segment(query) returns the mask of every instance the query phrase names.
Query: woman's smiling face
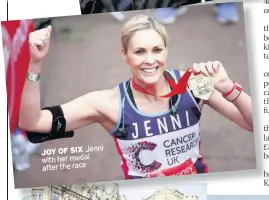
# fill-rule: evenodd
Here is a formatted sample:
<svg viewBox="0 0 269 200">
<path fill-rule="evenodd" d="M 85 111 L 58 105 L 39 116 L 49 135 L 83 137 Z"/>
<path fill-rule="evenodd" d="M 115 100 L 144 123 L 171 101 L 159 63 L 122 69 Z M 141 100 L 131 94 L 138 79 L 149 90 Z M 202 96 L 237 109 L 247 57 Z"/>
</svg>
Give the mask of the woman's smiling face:
<svg viewBox="0 0 269 200">
<path fill-rule="evenodd" d="M 156 30 L 152 29 L 147 29 L 141 30 L 135 32 L 130 39 L 125 53 L 123 50 L 123 55 L 127 63 L 130 65 L 134 78 L 138 81 L 144 84 L 149 85 L 155 84 L 160 78 L 163 74 L 165 67 L 166 60 L 167 56 L 167 48 L 163 38 Z"/>
</svg>

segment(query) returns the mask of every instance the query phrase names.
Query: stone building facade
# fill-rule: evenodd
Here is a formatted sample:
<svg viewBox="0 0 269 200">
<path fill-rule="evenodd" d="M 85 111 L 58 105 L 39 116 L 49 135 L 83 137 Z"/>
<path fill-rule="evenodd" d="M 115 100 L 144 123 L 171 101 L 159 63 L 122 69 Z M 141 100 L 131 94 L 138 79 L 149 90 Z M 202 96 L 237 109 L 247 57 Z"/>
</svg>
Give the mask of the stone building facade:
<svg viewBox="0 0 269 200">
<path fill-rule="evenodd" d="M 68 185 L 54 186 L 49 187 L 39 188 L 32 189 L 32 195 L 31 200 L 128 200 L 125 195 L 121 195 L 119 189 L 119 185 L 115 183 L 111 184 L 77 184 L 69 186 Z M 151 195 L 140 200 L 199 200 L 199 197 L 195 195 L 187 195 L 175 189 L 165 187 L 164 189 L 160 189 L 156 191 Z"/>
</svg>

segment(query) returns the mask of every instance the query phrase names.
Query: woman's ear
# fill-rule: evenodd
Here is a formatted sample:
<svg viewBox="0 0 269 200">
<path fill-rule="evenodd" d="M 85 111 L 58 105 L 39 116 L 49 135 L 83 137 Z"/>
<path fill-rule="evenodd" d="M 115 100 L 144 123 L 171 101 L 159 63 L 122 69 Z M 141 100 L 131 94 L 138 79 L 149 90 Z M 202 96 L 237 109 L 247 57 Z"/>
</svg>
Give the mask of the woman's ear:
<svg viewBox="0 0 269 200">
<path fill-rule="evenodd" d="M 123 60 L 128 64 L 127 54 L 125 50 L 122 48 L 121 47 L 121 52 Z"/>
</svg>

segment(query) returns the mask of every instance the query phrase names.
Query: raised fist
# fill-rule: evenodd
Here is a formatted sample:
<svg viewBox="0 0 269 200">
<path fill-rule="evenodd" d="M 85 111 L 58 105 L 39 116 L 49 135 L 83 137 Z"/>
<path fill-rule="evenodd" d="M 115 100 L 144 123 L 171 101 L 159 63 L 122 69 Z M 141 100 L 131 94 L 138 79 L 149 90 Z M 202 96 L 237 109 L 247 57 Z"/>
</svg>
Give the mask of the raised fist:
<svg viewBox="0 0 269 200">
<path fill-rule="evenodd" d="M 41 29 L 30 33 L 29 36 L 29 40 L 30 56 L 31 62 L 37 62 L 35 63 L 42 61 L 47 54 L 48 53 L 50 40 L 52 30 L 52 26 L 51 25 L 46 28 Z"/>
</svg>

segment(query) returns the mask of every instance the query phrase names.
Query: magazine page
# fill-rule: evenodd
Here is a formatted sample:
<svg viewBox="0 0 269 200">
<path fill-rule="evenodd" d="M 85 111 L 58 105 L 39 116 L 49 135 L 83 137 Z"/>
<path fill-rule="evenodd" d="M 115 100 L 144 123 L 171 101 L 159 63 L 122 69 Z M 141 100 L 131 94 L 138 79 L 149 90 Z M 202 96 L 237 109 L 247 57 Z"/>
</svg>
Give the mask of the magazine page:
<svg viewBox="0 0 269 200">
<path fill-rule="evenodd" d="M 268 74 L 266 70 L 269 37 L 267 20 L 269 11 L 268 1 L 160 0 L 100 0 L 40 1 L 23 1 L 11 0 L 1 5 L 1 22 L 1 55 L 3 74 L 1 102 L 3 118 L 3 153 L 8 149 L 8 167 L 1 170 L 8 176 L 11 199 L 193 199 L 222 199 L 235 197 L 222 195 L 250 195 L 268 195 L 268 130 Z M 198 187 L 203 191 L 204 196 L 195 192 Z M 192 189 L 184 191 L 187 186 Z"/>
</svg>

